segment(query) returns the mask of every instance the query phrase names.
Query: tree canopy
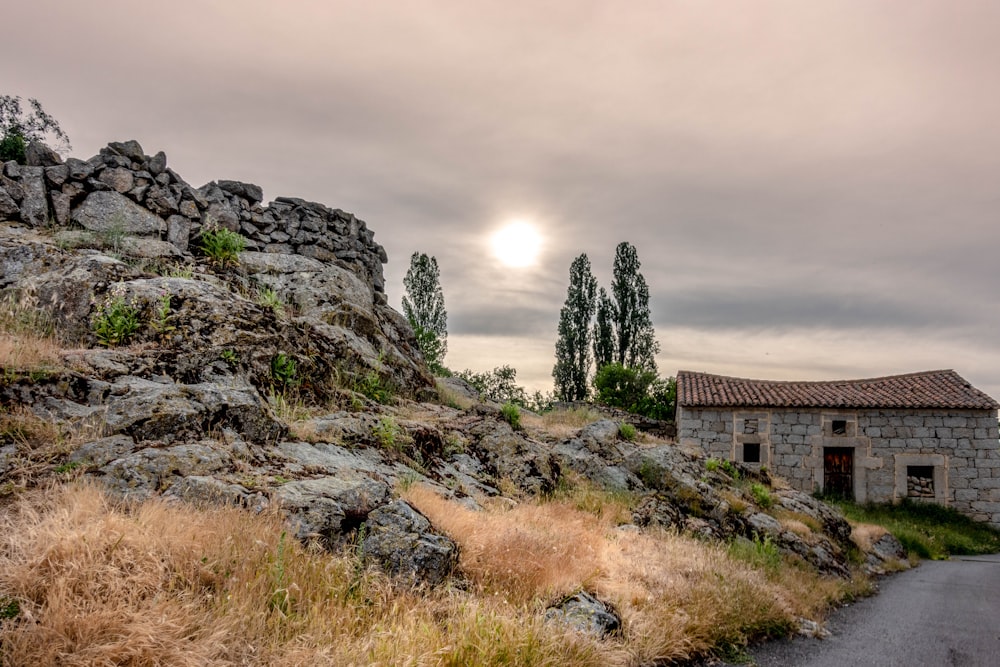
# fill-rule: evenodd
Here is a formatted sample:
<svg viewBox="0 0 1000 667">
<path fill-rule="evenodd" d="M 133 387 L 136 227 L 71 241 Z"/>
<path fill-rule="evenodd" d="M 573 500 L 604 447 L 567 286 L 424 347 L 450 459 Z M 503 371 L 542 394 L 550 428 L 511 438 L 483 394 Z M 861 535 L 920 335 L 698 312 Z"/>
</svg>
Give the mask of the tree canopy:
<svg viewBox="0 0 1000 667">
<path fill-rule="evenodd" d="M 572 263 L 570 269 L 570 281 L 565 302 L 561 310 L 556 347 L 556 363 L 553 369 L 555 395 L 559 400 L 572 401 L 585 399 L 589 392 L 588 376 L 591 363 L 591 322 L 594 316 L 597 282 L 591 271 L 591 264 L 586 254 L 581 254 Z"/>
<path fill-rule="evenodd" d="M 402 300 L 404 313 L 413 329 L 423 356 L 433 372 L 438 373 L 444 371 L 443 361 L 447 353 L 447 314 L 444 303 L 443 293 L 440 283 L 440 271 L 435 257 L 422 253 L 414 252 L 411 257 L 410 266 L 404 279 L 405 294 Z"/>
<path fill-rule="evenodd" d="M 61 128 L 56 120 L 44 110 L 40 102 L 34 98 L 28 98 L 29 111 L 25 111 L 20 96 L 0 95 L 0 161 L 14 160 L 23 165 L 26 158 L 25 151 L 28 144 L 33 141 L 45 143 L 58 152 L 68 151 L 71 147 L 68 136 Z"/>
<path fill-rule="evenodd" d="M 649 307 L 649 291 L 645 279 L 639 271 L 640 265 L 636 249 L 629 242 L 622 242 L 617 246 L 613 270 L 612 294 L 614 299 L 611 314 L 614 331 L 614 360 L 623 366 L 656 373 L 655 355 L 659 350 L 659 345 L 655 338 Z"/>
</svg>

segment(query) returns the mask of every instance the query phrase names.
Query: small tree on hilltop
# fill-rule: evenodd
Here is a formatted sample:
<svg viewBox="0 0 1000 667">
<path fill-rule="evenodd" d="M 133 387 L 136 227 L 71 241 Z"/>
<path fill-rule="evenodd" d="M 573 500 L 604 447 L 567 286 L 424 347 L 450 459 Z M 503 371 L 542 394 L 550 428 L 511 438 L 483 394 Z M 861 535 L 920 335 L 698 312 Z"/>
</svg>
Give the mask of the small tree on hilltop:
<svg viewBox="0 0 1000 667">
<path fill-rule="evenodd" d="M 426 361 L 433 372 L 440 373 L 444 371 L 443 361 L 447 351 L 447 313 L 445 309 L 442 289 L 440 283 L 440 274 L 436 258 L 415 251 L 411 257 L 410 267 L 404 279 L 405 294 L 402 300 L 404 313 L 415 333 L 418 345 Z"/>
<path fill-rule="evenodd" d="M 660 347 L 655 339 L 649 308 L 649 292 L 645 279 L 639 271 L 640 265 L 635 247 L 625 241 L 617 245 L 613 271 L 612 293 L 614 300 L 612 316 L 615 332 L 615 361 L 623 366 L 656 373 L 655 356 Z"/>
<path fill-rule="evenodd" d="M 592 275 L 590 262 L 586 254 L 582 254 L 572 262 L 570 269 L 570 280 L 565 303 L 560 312 L 556 350 L 556 363 L 553 369 L 555 395 L 559 400 L 572 401 L 585 399 L 589 393 L 588 376 L 591 360 L 591 323 L 595 308 L 596 278 Z"/>
<path fill-rule="evenodd" d="M 68 137 L 56 120 L 45 111 L 37 99 L 29 98 L 30 114 L 22 109 L 20 96 L 0 95 L 0 162 L 14 160 L 23 165 L 26 159 L 25 151 L 28 144 L 33 141 L 37 141 L 48 144 L 59 152 L 67 151 L 71 148 Z"/>
</svg>

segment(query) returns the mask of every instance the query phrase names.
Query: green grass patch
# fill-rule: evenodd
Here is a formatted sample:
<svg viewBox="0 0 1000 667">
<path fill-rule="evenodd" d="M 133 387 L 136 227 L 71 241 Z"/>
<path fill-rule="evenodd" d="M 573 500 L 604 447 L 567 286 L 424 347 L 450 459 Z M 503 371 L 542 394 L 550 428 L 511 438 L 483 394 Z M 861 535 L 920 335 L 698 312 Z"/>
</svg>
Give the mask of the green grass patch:
<svg viewBox="0 0 1000 667">
<path fill-rule="evenodd" d="M 849 520 L 883 526 L 897 538 L 910 554 L 926 559 L 944 559 L 954 555 L 974 555 L 1000 552 L 1000 531 L 986 524 L 974 521 L 953 509 L 930 503 L 918 503 L 904 500 L 901 504 L 860 505 L 844 501 L 834 501 Z"/>
</svg>

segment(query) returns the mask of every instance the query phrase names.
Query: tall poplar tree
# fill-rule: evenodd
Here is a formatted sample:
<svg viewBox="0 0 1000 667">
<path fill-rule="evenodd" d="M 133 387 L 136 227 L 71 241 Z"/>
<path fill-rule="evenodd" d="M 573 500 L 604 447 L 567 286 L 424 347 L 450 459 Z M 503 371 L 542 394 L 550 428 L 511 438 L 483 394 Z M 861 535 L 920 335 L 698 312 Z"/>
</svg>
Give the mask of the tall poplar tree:
<svg viewBox="0 0 1000 667">
<path fill-rule="evenodd" d="M 415 252 L 411 256 L 410 267 L 404 279 L 405 294 L 402 300 L 403 311 L 415 333 L 419 347 L 432 371 L 438 372 L 443 369 L 443 361 L 447 351 L 447 317 L 441 285 L 439 268 L 435 257 Z"/>
<path fill-rule="evenodd" d="M 596 320 L 594 326 L 593 339 L 594 359 L 597 371 L 614 361 L 615 349 L 612 315 L 614 307 L 605 289 L 601 286 L 597 300 L 596 313 Z"/>
<path fill-rule="evenodd" d="M 581 254 L 572 263 L 570 269 L 570 281 L 565 302 L 560 314 L 556 347 L 556 363 L 553 370 L 555 396 L 560 400 L 570 401 L 586 399 L 589 391 L 588 375 L 591 361 L 591 343 L 592 337 L 591 322 L 594 317 L 597 282 L 591 271 L 591 264 L 586 254 Z"/>
<path fill-rule="evenodd" d="M 612 320 L 614 327 L 615 361 L 623 366 L 640 370 L 656 372 L 655 354 L 659 351 L 659 345 L 655 338 L 649 308 L 649 292 L 645 279 L 639 271 L 640 264 L 635 247 L 626 241 L 617 245 L 613 271 L 612 293 L 614 301 Z"/>
</svg>

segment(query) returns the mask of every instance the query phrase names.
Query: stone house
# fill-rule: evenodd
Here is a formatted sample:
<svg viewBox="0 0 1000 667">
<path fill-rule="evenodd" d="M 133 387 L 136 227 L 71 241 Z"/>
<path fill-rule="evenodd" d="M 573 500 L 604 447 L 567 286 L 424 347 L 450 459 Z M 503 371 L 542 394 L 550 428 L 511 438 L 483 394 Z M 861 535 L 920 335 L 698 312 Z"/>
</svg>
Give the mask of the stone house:
<svg viewBox="0 0 1000 667">
<path fill-rule="evenodd" d="M 680 445 L 697 445 L 714 457 L 765 467 L 800 490 L 839 494 L 863 502 L 887 502 L 908 498 L 948 505 L 979 520 L 1000 526 L 1000 450 L 998 444 L 998 403 L 950 369 L 859 380 L 808 382 L 763 381 L 684 371 L 677 373 L 677 426 Z"/>
</svg>

